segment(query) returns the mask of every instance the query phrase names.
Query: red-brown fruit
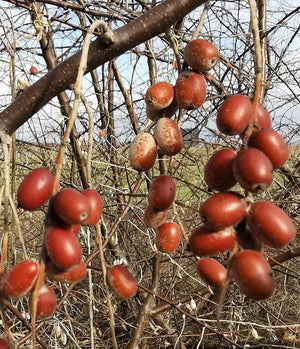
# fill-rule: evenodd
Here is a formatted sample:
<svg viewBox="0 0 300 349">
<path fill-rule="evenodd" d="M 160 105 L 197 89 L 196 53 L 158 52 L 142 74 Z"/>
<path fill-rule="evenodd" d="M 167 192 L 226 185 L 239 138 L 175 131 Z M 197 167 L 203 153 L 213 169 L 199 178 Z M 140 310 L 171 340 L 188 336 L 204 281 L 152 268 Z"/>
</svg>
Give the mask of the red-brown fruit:
<svg viewBox="0 0 300 349">
<path fill-rule="evenodd" d="M 204 179 L 205 181 L 211 189 L 219 191 L 226 191 L 233 187 L 237 182 L 234 176 L 233 169 L 232 164 L 233 166 L 233 160 L 236 156 L 236 154 L 231 148 L 225 148 L 227 149 L 222 149 L 213 154 L 209 159 L 204 169 Z"/>
<path fill-rule="evenodd" d="M 123 265 L 116 265 L 110 269 L 107 275 L 107 279 L 108 283 L 118 296 L 124 299 L 127 299 L 132 297 L 136 294 L 137 290 L 137 283 L 135 279 L 127 268 Z"/>
<path fill-rule="evenodd" d="M 176 82 L 175 87 L 175 97 L 179 108 L 190 109 L 196 109 L 200 107 L 204 103 L 206 96 L 206 84 L 203 75 L 191 70 L 186 70 L 179 75 Z"/>
<path fill-rule="evenodd" d="M 58 228 L 50 228 L 46 235 L 46 245 L 49 256 L 54 264 L 59 268 L 63 270 L 67 270 L 74 267 L 80 263 L 82 257 L 82 253 L 81 246 L 75 234 L 69 230 L 66 230 Z"/>
<path fill-rule="evenodd" d="M 253 148 L 249 148 L 243 150 L 238 153 L 233 162 L 233 171 L 236 179 L 241 186 L 246 190 L 254 193 L 260 190 L 263 190 L 269 186 L 272 182 L 273 178 L 273 174 L 272 172 L 273 168 L 272 164 L 266 155 L 261 151 L 257 149 Z"/>
<path fill-rule="evenodd" d="M 147 117 L 151 120 L 156 121 L 160 118 L 162 117 L 171 118 L 175 113 L 178 108 L 177 103 L 175 98 L 174 96 L 172 103 L 166 108 L 160 110 L 152 108 L 148 105 L 146 103 L 146 111 Z"/>
<path fill-rule="evenodd" d="M 200 214 L 204 221 L 210 224 L 215 228 L 220 229 L 235 225 L 239 223 L 246 215 L 246 211 L 247 205 L 246 201 L 237 194 L 230 192 L 226 192 L 222 193 L 218 193 L 211 196 L 201 205 L 200 210 Z"/>
<path fill-rule="evenodd" d="M 253 233 L 250 230 L 246 223 L 246 218 L 238 224 L 235 228 L 237 235 L 237 240 L 240 248 L 245 249 L 249 249 L 254 250 L 258 252 L 263 253 L 263 243 L 255 237 Z"/>
<path fill-rule="evenodd" d="M 154 138 L 151 134 L 147 132 L 139 133 L 131 143 L 129 149 L 129 158 L 131 165 L 135 170 L 142 171 L 146 171 L 150 170 L 153 166 L 155 162 L 157 153 L 157 145 Z"/>
<path fill-rule="evenodd" d="M 154 129 L 154 136 L 158 146 L 159 146 L 160 150 L 163 154 L 171 156 L 179 153 L 183 145 L 183 138 L 180 129 L 176 123 L 172 120 L 168 118 L 160 118 L 157 122 Z"/>
<path fill-rule="evenodd" d="M 24 296 L 30 291 L 34 284 L 38 275 L 39 265 L 37 261 L 32 259 L 29 259 L 22 261 L 17 264 L 9 271 L 8 271 L 4 277 L 4 282 L 3 293 L 12 298 L 19 298 Z"/>
<path fill-rule="evenodd" d="M 101 197 L 97 190 L 90 188 L 83 191 L 82 194 L 83 195 L 88 198 L 90 206 L 90 212 L 86 224 L 92 226 L 97 224 L 101 217 L 103 208 L 103 202 Z"/>
<path fill-rule="evenodd" d="M 46 262 L 45 266 L 45 270 L 48 277 L 53 281 L 61 282 L 71 284 L 75 284 L 81 281 L 85 278 L 87 271 L 86 265 L 84 261 L 82 259 L 79 264 L 69 270 L 63 271 L 56 266 L 51 260 L 50 260 Z"/>
<path fill-rule="evenodd" d="M 288 146 L 281 135 L 273 129 L 269 128 L 270 129 L 264 129 L 253 132 L 249 139 L 248 145 L 252 147 L 256 148 L 262 151 L 268 157 L 272 164 L 274 168 L 278 168 L 282 166 L 287 160 L 289 156 L 289 150 Z"/>
<path fill-rule="evenodd" d="M 40 288 L 38 292 L 37 304 L 36 313 L 36 318 L 42 320 L 46 319 L 52 316 L 55 310 L 56 306 L 57 299 L 54 291 L 49 287 L 43 284 Z M 30 305 L 31 311 L 32 313 L 33 294 L 32 292 L 30 300 Z"/>
<path fill-rule="evenodd" d="M 156 237 L 156 245 L 159 250 L 163 252 L 169 253 L 174 252 L 177 248 L 180 242 L 181 236 L 181 230 L 178 224 L 174 222 L 165 222 L 160 226 L 158 227 Z"/>
<path fill-rule="evenodd" d="M 261 128 L 262 129 L 267 128 L 271 128 L 271 118 L 269 113 L 265 108 L 262 103 L 259 103 L 258 107 L 257 114 L 256 124 L 254 125 L 255 129 Z"/>
<path fill-rule="evenodd" d="M 252 204 L 248 213 L 247 218 L 247 223 L 250 229 L 254 236 L 268 246 L 276 248 L 281 248 L 291 241 L 295 237 L 296 233 L 296 229 L 291 219 L 282 209 L 275 205 L 267 201 L 257 201 Z"/>
<path fill-rule="evenodd" d="M 144 211 L 143 217 L 143 221 L 146 226 L 150 228 L 156 228 L 163 224 L 165 221 L 167 214 L 167 210 L 161 211 L 158 210 L 152 207 L 151 205 L 147 205 Z"/>
<path fill-rule="evenodd" d="M 36 168 L 29 173 L 23 180 L 18 189 L 17 193 L 17 197 L 18 205 L 25 210 L 32 211 L 37 209 L 45 203 L 50 197 L 53 189 L 54 181 L 53 177 L 46 168 Z"/>
<path fill-rule="evenodd" d="M 221 133 L 228 135 L 234 135 L 241 134 L 248 126 L 253 114 L 253 105 L 249 98 L 241 94 L 237 94 L 229 97 L 224 101 L 218 110 L 216 123 L 218 128 Z"/>
<path fill-rule="evenodd" d="M 59 217 L 64 221 L 69 224 L 86 224 L 89 218 L 91 210 L 90 203 L 87 197 L 83 195 L 75 189 L 71 188 L 63 188 L 54 198 L 54 208 Z"/>
<path fill-rule="evenodd" d="M 220 57 L 219 51 L 216 46 L 212 43 L 206 40 L 200 39 L 195 39 L 190 41 L 187 45 L 184 50 L 184 59 L 187 64 L 193 69 L 202 72 L 206 72 L 212 69 L 217 63 Z"/>
<path fill-rule="evenodd" d="M 274 280 L 272 274 L 272 270 L 270 266 L 262 254 L 257 252 L 253 250 L 242 250 L 234 255 L 231 261 L 230 266 L 230 273 L 231 277 L 236 283 L 240 288 L 243 293 L 250 298 L 255 300 L 259 300 L 267 298 L 271 296 L 274 290 L 275 286 Z"/>
<path fill-rule="evenodd" d="M 213 287 L 222 287 L 226 279 L 227 275 L 227 270 L 223 265 L 213 258 L 204 257 L 197 261 L 197 270 L 200 277 L 209 285 Z"/>
<path fill-rule="evenodd" d="M 173 85 L 167 82 L 159 82 L 148 88 L 148 89 L 145 96 L 145 100 L 147 105 L 154 109 L 159 110 L 167 108 L 172 102 L 174 97 L 174 89 Z"/>
<path fill-rule="evenodd" d="M 204 224 L 194 229 L 191 233 L 189 240 L 190 247 L 192 251 L 195 255 L 202 256 L 206 256 L 215 255 L 229 250 L 233 245 L 236 239 L 236 232 L 234 228 L 230 227 L 222 230 L 218 230 L 214 229 L 210 226 Z"/>
<path fill-rule="evenodd" d="M 5 340 L 1 338 L 0 339 L 0 349 L 9 349 L 11 348 L 8 342 Z"/>
<path fill-rule="evenodd" d="M 31 66 L 30 71 L 31 74 L 33 75 L 37 75 L 38 74 L 38 70 L 35 66 Z"/>
<path fill-rule="evenodd" d="M 171 176 L 165 175 L 160 175 L 152 181 L 149 189 L 148 196 L 148 204 L 157 210 L 163 211 L 168 209 L 172 204 L 174 200 L 176 192 L 176 184 L 174 180 Z"/>
</svg>

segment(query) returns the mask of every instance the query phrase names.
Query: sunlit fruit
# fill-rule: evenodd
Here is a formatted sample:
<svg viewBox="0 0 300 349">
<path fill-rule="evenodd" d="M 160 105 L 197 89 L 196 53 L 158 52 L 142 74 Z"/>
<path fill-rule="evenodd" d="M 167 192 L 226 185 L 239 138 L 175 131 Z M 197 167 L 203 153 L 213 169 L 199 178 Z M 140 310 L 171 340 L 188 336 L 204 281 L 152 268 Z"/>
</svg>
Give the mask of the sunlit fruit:
<svg viewBox="0 0 300 349">
<path fill-rule="evenodd" d="M 52 316 L 55 310 L 56 306 L 57 299 L 54 291 L 49 287 L 43 284 L 38 291 L 36 309 L 36 318 L 42 320 L 46 319 Z M 33 304 L 32 306 L 33 300 L 33 292 L 31 295 L 30 302 L 30 306 L 32 312 Z"/>
<path fill-rule="evenodd" d="M 220 229 L 234 225 L 238 224 L 246 215 L 247 202 L 239 195 L 232 192 L 224 192 L 222 193 L 218 193 L 211 196 L 201 204 L 200 209 L 200 214 L 203 220 L 218 229 Z"/>
<path fill-rule="evenodd" d="M 174 97 L 174 89 L 173 85 L 167 82 L 159 82 L 148 88 L 148 89 L 145 96 L 145 100 L 146 102 L 151 108 L 160 110 L 163 109 L 167 108 L 172 102 Z"/>
<path fill-rule="evenodd" d="M 54 264 L 59 268 L 63 270 L 67 270 L 74 267 L 80 263 L 82 257 L 82 253 L 81 246 L 75 234 L 69 230 L 67 230 L 56 228 L 51 228 L 47 231 L 46 238 L 46 245 L 49 256 Z"/>
<path fill-rule="evenodd" d="M 183 138 L 180 129 L 176 123 L 172 120 L 168 118 L 160 118 L 157 122 L 154 129 L 154 136 L 160 150 L 163 154 L 171 156 L 179 153 L 183 145 Z"/>
<path fill-rule="evenodd" d="M 71 188 L 65 188 L 58 192 L 54 198 L 54 208 L 56 212 L 61 219 L 67 223 L 72 224 L 87 224 L 91 210 L 89 200 L 86 196 L 81 194 L 80 192 L 75 189 Z"/>
<path fill-rule="evenodd" d="M 5 278 L 3 290 L 4 294 L 10 297 L 15 298 L 19 298 L 25 296 L 32 288 L 36 280 L 38 274 L 39 266 L 38 262 L 33 259 L 27 259 L 22 261 L 17 264 L 10 270 L 6 273 Z"/>
<path fill-rule="evenodd" d="M 169 253 L 174 252 L 177 248 L 180 242 L 181 236 L 181 230 L 178 224 L 174 222 L 166 222 L 157 228 L 156 241 L 156 245 L 159 250 L 163 252 Z"/>
<path fill-rule="evenodd" d="M 223 265 L 213 258 L 204 257 L 197 261 L 197 271 L 200 277 L 209 285 L 213 287 L 222 287 L 226 279 L 227 275 L 227 270 Z"/>
<path fill-rule="evenodd" d="M 81 281 L 85 278 L 87 271 L 86 265 L 84 261 L 82 259 L 79 263 L 79 264 L 72 268 L 65 271 L 60 269 L 50 260 L 48 260 L 45 265 L 45 271 L 48 277 L 53 281 L 61 282 L 71 284 L 75 284 Z"/>
<path fill-rule="evenodd" d="M 179 74 L 175 86 L 175 97 L 179 108 L 190 109 L 196 109 L 200 107 L 204 103 L 206 96 L 206 84 L 203 75 L 191 70 L 187 70 Z"/>
<path fill-rule="evenodd" d="M 267 201 L 261 201 L 263 200 L 254 202 L 251 206 L 247 216 L 247 223 L 251 231 L 255 236 L 258 239 L 268 246 L 276 248 L 280 248 L 284 246 L 288 243 L 294 238 L 296 234 L 296 230 L 295 226 L 290 218 L 282 209 L 275 205 Z"/>
<path fill-rule="evenodd" d="M 0 338 L 0 349 L 9 349 L 11 348 L 7 341 L 2 338 Z"/>
<path fill-rule="evenodd" d="M 146 171 L 150 170 L 153 166 L 155 162 L 157 153 L 157 145 L 154 138 L 150 133 L 146 132 L 141 132 L 143 133 L 138 134 L 135 138 L 131 143 L 129 149 L 129 160 L 132 167 L 136 170 L 142 171 Z"/>
<path fill-rule="evenodd" d="M 115 265 L 108 271 L 107 278 L 108 283 L 110 286 L 118 296 L 124 299 L 127 299 L 132 297 L 136 294 L 137 290 L 137 283 L 135 279 L 127 268 L 123 265 Z"/>
<path fill-rule="evenodd" d="M 174 200 L 176 192 L 176 184 L 174 180 L 171 176 L 165 175 L 160 175 L 151 182 L 148 194 L 148 201 L 149 205 L 156 209 L 161 211 L 166 210 L 171 206 Z"/>
<path fill-rule="evenodd" d="M 33 75 L 37 75 L 38 74 L 38 70 L 35 66 L 31 66 L 30 71 L 31 74 Z"/>
<path fill-rule="evenodd" d="M 103 208 L 103 202 L 101 197 L 97 190 L 90 188 L 83 191 L 82 194 L 83 195 L 88 198 L 90 206 L 90 212 L 87 219 L 86 224 L 89 225 L 93 226 L 93 225 L 97 224 L 101 217 Z"/>
<path fill-rule="evenodd" d="M 216 46 L 212 43 L 206 40 L 202 39 L 195 39 L 190 41 L 187 45 L 184 50 L 184 59 L 189 66 L 193 69 L 202 72 L 206 72 L 212 69 L 217 63 L 219 59 L 220 55 L 218 50 Z"/>
<path fill-rule="evenodd" d="M 249 139 L 248 145 L 258 149 L 265 153 L 271 162 L 274 168 L 278 168 L 282 166 L 287 160 L 289 155 L 289 150 L 288 146 L 281 135 L 273 129 L 269 128 L 268 129 L 264 129 L 253 132 Z"/>
<path fill-rule="evenodd" d="M 253 148 L 250 148 L 239 151 L 233 162 L 233 169 L 234 175 L 239 184 L 246 190 L 254 193 L 255 192 L 266 189 L 272 182 L 273 178 L 273 174 L 272 172 L 273 168 L 272 164 L 267 156 L 261 151 L 257 149 Z"/>
<path fill-rule="evenodd" d="M 229 97 L 224 101 L 218 110 L 216 123 L 218 128 L 221 133 L 228 135 L 236 135 L 242 133 L 248 126 L 253 114 L 253 105 L 249 98 L 241 94 L 237 94 Z"/>
<path fill-rule="evenodd" d="M 205 166 L 204 171 L 204 180 L 212 190 L 226 191 L 233 187 L 237 182 L 234 175 L 233 170 L 233 160 L 236 156 L 236 154 L 233 150 L 229 148 L 225 148 L 218 151 L 213 154 L 209 159 Z"/>
<path fill-rule="evenodd" d="M 144 211 L 143 216 L 143 221 L 146 226 L 150 228 L 156 228 L 163 224 L 165 222 L 167 214 L 167 210 L 162 211 L 154 208 L 150 205 L 147 205 Z"/>
<path fill-rule="evenodd" d="M 223 252 L 228 251 L 232 247 L 236 240 L 236 230 L 232 227 L 226 228 L 222 230 L 213 229 L 211 226 L 204 224 L 194 229 L 191 233 L 189 237 L 189 242 L 190 248 L 195 255 L 201 256 L 205 256 L 216 255 Z"/>
<path fill-rule="evenodd" d="M 23 180 L 20 185 L 17 192 L 17 197 L 18 205 L 25 210 L 32 211 L 37 209 L 41 206 L 50 198 L 53 188 L 54 182 L 54 178 L 46 168 L 36 168 L 29 173 Z"/>
<path fill-rule="evenodd" d="M 243 293 L 250 298 L 255 300 L 259 300 L 267 298 L 271 296 L 273 292 L 275 287 L 275 283 L 273 278 L 272 271 L 271 267 L 262 254 L 257 252 L 253 250 L 243 250 L 236 253 L 233 257 L 230 264 L 230 274 L 232 278 L 240 288 Z"/>
</svg>

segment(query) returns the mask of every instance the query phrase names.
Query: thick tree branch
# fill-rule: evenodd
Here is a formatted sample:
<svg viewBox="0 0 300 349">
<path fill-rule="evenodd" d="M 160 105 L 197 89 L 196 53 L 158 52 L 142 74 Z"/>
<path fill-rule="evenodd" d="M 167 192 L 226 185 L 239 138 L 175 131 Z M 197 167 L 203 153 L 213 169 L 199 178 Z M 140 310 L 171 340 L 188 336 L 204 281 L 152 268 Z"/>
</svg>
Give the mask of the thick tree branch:
<svg viewBox="0 0 300 349">
<path fill-rule="evenodd" d="M 98 38 L 91 44 L 88 57 L 86 73 L 87 73 L 108 61 L 120 55 L 141 43 L 169 29 L 171 25 L 179 21 L 187 14 L 206 1 L 204 0 L 183 0 L 179 1 L 167 0 L 155 7 L 131 22 L 115 31 L 116 42 L 109 47 L 102 38 Z M 13 103 L 0 113 L 0 129 L 8 134 L 12 134 L 41 108 L 61 92 L 67 89 L 75 82 L 81 54 L 81 50 L 50 71 L 43 77 L 35 83 L 27 88 L 17 97 Z"/>
</svg>

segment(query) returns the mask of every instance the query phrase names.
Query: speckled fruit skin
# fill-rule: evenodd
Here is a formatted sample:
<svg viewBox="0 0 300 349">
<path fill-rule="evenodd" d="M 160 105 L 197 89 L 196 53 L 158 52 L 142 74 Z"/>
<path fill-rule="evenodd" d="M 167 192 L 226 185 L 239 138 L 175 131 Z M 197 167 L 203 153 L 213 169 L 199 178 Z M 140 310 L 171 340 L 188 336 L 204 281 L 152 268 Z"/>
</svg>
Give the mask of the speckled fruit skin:
<svg viewBox="0 0 300 349">
<path fill-rule="evenodd" d="M 239 151 L 233 162 L 233 169 L 234 175 L 239 184 L 246 190 L 254 193 L 260 190 L 264 190 L 272 183 L 273 177 L 273 168 L 272 164 L 266 155 L 261 151 L 257 149 L 253 148 L 250 148 Z"/>
<path fill-rule="evenodd" d="M 56 304 L 57 299 L 54 291 L 49 287 L 45 285 L 41 285 L 41 286 L 38 292 L 37 306 L 36 313 L 36 318 L 42 320 L 46 319 L 52 316 L 55 310 Z M 33 298 L 33 294 L 31 294 L 30 305 L 31 303 L 31 310 L 32 308 Z"/>
<path fill-rule="evenodd" d="M 226 279 L 227 275 L 227 270 L 223 265 L 213 258 L 204 257 L 197 261 L 197 271 L 200 277 L 209 285 L 213 287 L 222 287 Z"/>
<path fill-rule="evenodd" d="M 274 168 L 278 168 L 282 166 L 287 160 L 289 156 L 289 150 L 288 146 L 281 135 L 274 130 L 270 128 L 269 129 L 265 129 L 254 131 L 251 135 L 249 139 L 248 146 L 256 148 L 262 151 L 268 157 L 272 164 Z"/>
<path fill-rule="evenodd" d="M 175 86 L 175 97 L 179 108 L 190 109 L 196 109 L 200 107 L 204 103 L 206 96 L 206 84 L 203 75 L 191 70 L 186 70 L 181 73 L 178 77 Z"/>
<path fill-rule="evenodd" d="M 149 87 L 146 93 L 145 98 L 147 105 L 154 109 L 159 110 L 167 108 L 172 102 L 174 97 L 174 89 L 173 85 L 167 82 L 159 82 Z"/>
<path fill-rule="evenodd" d="M 178 224 L 174 222 L 166 222 L 161 225 L 161 226 L 157 228 L 156 241 L 156 245 L 159 250 L 163 252 L 169 253 L 174 252 L 177 248 L 180 242 L 181 236 L 181 230 Z"/>
<path fill-rule="evenodd" d="M 108 283 L 110 286 L 118 296 L 124 299 L 127 299 L 132 297 L 136 294 L 137 290 L 137 283 L 136 281 L 128 269 L 123 265 L 116 265 L 109 270 L 107 275 L 107 279 Z"/>
<path fill-rule="evenodd" d="M 194 229 L 191 233 L 189 239 L 190 248 L 195 255 L 202 256 L 212 256 L 229 250 L 233 245 L 236 240 L 236 233 L 235 228 L 231 227 L 221 230 L 216 230 L 205 224 Z"/>
<path fill-rule="evenodd" d="M 160 175 L 152 181 L 149 188 L 148 197 L 148 204 L 157 210 L 163 211 L 168 209 L 172 204 L 174 200 L 176 192 L 176 184 L 174 180 L 171 176 L 165 175 Z"/>
<path fill-rule="evenodd" d="M 172 120 L 168 118 L 160 118 L 157 122 L 154 129 L 154 136 L 157 143 L 161 152 L 166 155 L 170 156 L 175 155 L 179 153 L 183 145 L 183 138 L 180 129 L 176 123 Z"/>
<path fill-rule="evenodd" d="M 88 198 L 75 189 L 71 188 L 63 188 L 54 198 L 54 208 L 58 216 L 64 221 L 69 224 L 86 224 L 89 218 L 90 210 L 91 212 L 90 204 Z"/>
<path fill-rule="evenodd" d="M 253 105 L 249 98 L 241 94 L 237 94 L 229 97 L 224 101 L 218 110 L 216 123 L 218 128 L 221 133 L 228 135 L 234 135 L 241 134 L 248 126 L 250 122 L 253 115 Z"/>
<path fill-rule="evenodd" d="M 86 224 L 92 226 L 97 224 L 101 217 L 103 208 L 103 202 L 101 197 L 97 190 L 90 188 L 83 191 L 82 194 L 83 195 L 88 198 L 90 206 L 90 212 Z"/>
<path fill-rule="evenodd" d="M 46 168 L 36 168 L 29 173 L 23 180 L 20 185 L 17 192 L 17 197 L 18 205 L 25 210 L 32 211 L 37 209 L 43 205 L 50 197 L 53 189 L 54 182 L 54 178 Z"/>
<path fill-rule="evenodd" d="M 273 292 L 275 287 L 275 283 L 272 274 L 272 270 L 269 264 L 261 253 L 251 250 L 242 250 L 234 255 L 230 263 L 230 272 L 231 278 L 240 288 L 243 293 L 250 298 L 256 300 L 261 300 L 267 298 L 271 296 Z"/>
<path fill-rule="evenodd" d="M 154 138 L 150 133 L 146 132 L 141 132 L 143 133 L 138 134 L 135 138 L 131 143 L 129 149 L 129 158 L 131 166 L 136 170 L 141 171 L 146 171 L 150 170 L 153 166 L 155 162 L 157 153 L 157 145 Z"/>
<path fill-rule="evenodd" d="M 81 246 L 78 240 L 76 235 L 71 231 L 58 228 L 51 228 L 47 231 L 46 238 L 46 245 L 48 254 L 54 264 L 59 268 L 63 270 L 67 270 L 74 267 L 80 263 L 82 257 L 82 253 Z"/>
<path fill-rule="evenodd" d="M 79 264 L 69 270 L 63 271 L 55 266 L 51 260 L 50 260 L 46 262 L 45 266 L 45 270 L 47 275 L 51 280 L 70 284 L 75 284 L 81 281 L 85 278 L 87 271 L 86 264 L 81 260 Z"/>
<path fill-rule="evenodd" d="M 151 205 L 147 205 L 144 211 L 143 217 L 143 221 L 146 226 L 150 228 L 156 228 L 163 224 L 165 222 L 167 214 L 167 210 L 161 211 L 158 210 L 154 208 Z"/>
<path fill-rule="evenodd" d="M 249 228 L 256 238 L 263 242 L 266 245 L 275 248 L 282 248 L 292 240 L 296 235 L 296 230 L 295 226 L 290 218 L 282 209 L 275 205 L 267 201 L 255 201 L 251 206 L 247 216 L 247 223 Z"/>
<path fill-rule="evenodd" d="M 32 288 L 38 275 L 39 265 L 37 261 L 33 259 L 27 259 L 20 262 L 13 267 L 5 276 L 5 278 L 3 290 L 4 294 L 12 298 L 19 298 L 25 296 Z"/>
<path fill-rule="evenodd" d="M 213 154 L 209 159 L 205 166 L 204 171 L 204 179 L 208 186 L 213 190 L 226 191 L 233 187 L 237 182 L 234 176 L 233 169 L 232 164 L 233 166 L 233 160 L 236 156 L 236 154 L 233 150 L 229 148 L 225 148 L 218 151 Z"/>
<path fill-rule="evenodd" d="M 226 192 L 222 193 L 218 193 L 211 196 L 200 206 L 200 214 L 204 221 L 210 224 L 215 228 L 220 229 L 235 225 L 239 223 L 246 215 L 247 204 L 245 200 L 238 195 L 232 192 Z"/>
<path fill-rule="evenodd" d="M 189 66 L 193 69 L 202 72 L 206 72 L 212 69 L 217 63 L 219 59 L 220 55 L 218 50 L 216 46 L 212 43 L 206 40 L 200 39 L 195 39 L 190 41 L 187 45 L 184 50 L 184 59 Z"/>
</svg>

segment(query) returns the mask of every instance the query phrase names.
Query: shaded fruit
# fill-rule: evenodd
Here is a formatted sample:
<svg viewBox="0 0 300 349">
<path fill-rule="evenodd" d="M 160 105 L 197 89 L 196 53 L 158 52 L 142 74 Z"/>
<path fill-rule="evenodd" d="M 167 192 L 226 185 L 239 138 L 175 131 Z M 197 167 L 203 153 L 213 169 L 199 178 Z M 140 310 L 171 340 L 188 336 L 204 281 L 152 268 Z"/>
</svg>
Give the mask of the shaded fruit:
<svg viewBox="0 0 300 349">
<path fill-rule="evenodd" d="M 50 260 L 46 262 L 45 266 L 45 270 L 47 275 L 51 280 L 70 284 L 75 284 L 81 281 L 85 278 L 87 270 L 86 265 L 82 259 L 79 263 L 79 264 L 72 268 L 65 271 L 60 269 Z"/>
<path fill-rule="evenodd" d="M 9 349 L 11 348 L 7 341 L 1 338 L 0 339 L 0 349 Z"/>
<path fill-rule="evenodd" d="M 232 192 L 216 193 L 210 197 L 201 205 L 200 210 L 200 214 L 204 221 L 210 224 L 215 228 L 220 229 L 238 224 L 245 216 L 246 214 L 247 203 L 241 196 Z"/>
<path fill-rule="evenodd" d="M 59 229 L 61 228 L 50 228 L 46 235 L 46 245 L 49 256 L 54 264 L 59 268 L 63 270 L 67 270 L 74 267 L 80 263 L 82 257 L 82 253 L 81 246 L 75 234 L 69 230 Z"/>
<path fill-rule="evenodd" d="M 89 199 L 84 195 L 75 189 L 71 188 L 63 188 L 54 198 L 54 208 L 58 216 L 64 221 L 69 224 L 87 224 L 91 210 Z"/>
<path fill-rule="evenodd" d="M 268 157 L 272 164 L 274 168 L 278 168 L 282 166 L 287 160 L 289 156 L 289 150 L 288 146 L 281 135 L 273 129 L 269 128 L 268 129 L 264 129 L 256 131 L 252 133 L 249 139 L 248 145 L 252 147 L 256 148 L 262 151 Z"/>
<path fill-rule="evenodd" d="M 248 126 L 251 120 L 253 113 L 253 107 L 252 103 L 249 98 L 241 94 L 237 94 L 229 97 L 224 101 L 218 110 L 216 123 L 218 128 L 221 133 L 228 135 L 234 135 L 241 134 Z"/>
<path fill-rule="evenodd" d="M 237 240 L 240 248 L 245 249 L 249 249 L 254 250 L 258 252 L 263 253 L 263 243 L 255 237 L 253 233 L 250 230 L 246 223 L 246 218 L 238 224 L 235 228 L 237 235 Z"/>
<path fill-rule="evenodd" d="M 249 148 L 243 150 L 238 153 L 233 162 L 233 169 L 234 175 L 239 184 L 246 190 L 254 193 L 260 190 L 263 190 L 269 186 L 272 182 L 273 178 L 273 174 L 272 172 L 273 168 L 272 164 L 266 155 L 261 151 L 257 149 L 253 148 Z"/>
<path fill-rule="evenodd" d="M 150 206 L 157 210 L 163 211 L 168 209 L 172 204 L 174 200 L 176 192 L 176 184 L 174 180 L 171 176 L 165 175 L 160 175 L 152 181 L 149 189 L 148 196 L 148 202 Z"/>
<path fill-rule="evenodd" d="M 113 267 L 108 271 L 107 278 L 108 283 L 115 293 L 120 297 L 124 299 L 127 299 L 132 297 L 136 294 L 137 290 L 137 283 L 135 279 L 127 268 L 123 265 L 116 265 Z"/>
<path fill-rule="evenodd" d="M 159 110 L 167 108 L 172 102 L 174 97 L 174 89 L 173 85 L 167 82 L 159 82 L 149 87 L 146 93 L 145 98 L 147 105 L 154 109 Z"/>
<path fill-rule="evenodd" d="M 290 218 L 282 209 L 275 205 L 267 201 L 255 201 L 251 206 L 247 216 L 247 223 L 250 229 L 254 236 L 268 246 L 276 248 L 280 248 L 284 246 L 292 240 L 296 235 L 296 230 L 295 226 Z"/>
<path fill-rule="evenodd" d="M 205 224 L 201 225 L 193 230 L 189 238 L 189 244 L 192 252 L 199 256 L 206 256 L 215 255 L 229 250 L 233 245 L 236 240 L 236 233 L 234 228 L 230 227 L 222 230 L 218 230 L 214 229 L 210 226 Z"/>
<path fill-rule="evenodd" d="M 43 320 L 52 316 L 54 312 L 56 307 L 56 303 L 57 299 L 54 291 L 49 287 L 43 284 L 40 288 L 38 292 L 37 299 L 36 318 L 42 320 Z M 32 311 L 33 296 L 33 292 L 31 295 L 30 303 L 31 311 Z"/>
<path fill-rule="evenodd" d="M 218 50 L 216 46 L 212 43 L 206 40 L 200 39 L 195 39 L 190 41 L 187 45 L 184 50 L 184 59 L 189 66 L 193 69 L 202 72 L 206 72 L 212 69 L 217 63 L 219 59 L 220 55 Z"/>
<path fill-rule="evenodd" d="M 200 277 L 209 285 L 213 287 L 222 287 L 226 279 L 227 275 L 227 270 L 223 265 L 213 258 L 204 257 L 197 261 L 197 271 Z"/>
<path fill-rule="evenodd" d="M 155 109 L 150 106 L 147 103 L 146 106 L 146 112 L 147 116 L 150 120 L 157 121 L 159 118 L 164 117 L 169 118 L 173 116 L 178 108 L 177 103 L 175 97 L 174 97 L 172 102 L 167 108 L 161 109 Z"/>
<path fill-rule="evenodd" d="M 147 205 L 144 211 L 143 217 L 143 221 L 146 226 L 150 228 L 156 228 L 163 224 L 165 221 L 167 214 L 167 210 L 161 211 L 154 208 L 150 205 Z"/>
<path fill-rule="evenodd" d="M 17 197 L 18 205 L 22 208 L 26 210 L 31 211 L 35 210 L 42 206 L 50 197 L 52 193 L 54 182 L 54 178 L 46 168 L 36 168 L 29 173 L 23 180 L 20 185 L 17 192 Z"/>
<path fill-rule="evenodd" d="M 206 96 L 206 84 L 203 75 L 191 70 L 187 70 L 179 74 L 175 86 L 175 97 L 179 108 L 190 109 L 196 109 L 200 107 L 204 103 Z"/>
<path fill-rule="evenodd" d="M 103 202 L 101 197 L 97 190 L 90 188 L 83 191 L 82 194 L 83 195 L 88 198 L 90 207 L 90 211 L 86 224 L 89 225 L 93 226 L 93 225 L 97 224 L 101 217 L 103 208 Z"/>
<path fill-rule="evenodd" d="M 154 138 L 151 134 L 147 132 L 139 133 L 131 143 L 129 149 L 129 160 L 132 167 L 136 170 L 142 171 L 146 171 L 150 170 L 153 166 L 155 162 L 157 153 L 157 145 Z"/>
<path fill-rule="evenodd" d="M 233 160 L 236 156 L 236 154 L 231 148 L 225 148 L 227 149 L 222 149 L 214 153 L 209 159 L 204 169 L 204 179 L 205 181 L 211 189 L 220 191 L 224 191 L 228 190 L 236 184 L 237 182 L 233 172 Z"/>
<path fill-rule="evenodd" d="M 165 222 L 157 228 L 156 241 L 156 245 L 159 250 L 167 253 L 174 252 L 177 248 L 180 242 L 181 236 L 181 230 L 178 224 L 174 222 Z"/>
<path fill-rule="evenodd" d="M 33 259 L 27 259 L 16 264 L 10 271 L 8 271 L 4 277 L 4 282 L 3 293 L 12 298 L 19 298 L 25 296 L 32 288 L 36 280 L 38 274 L 39 266 L 38 262 Z"/>
<path fill-rule="evenodd" d="M 272 270 L 269 264 L 266 260 L 263 255 L 253 250 L 242 250 L 234 255 L 231 261 L 230 266 L 230 273 L 231 277 L 236 283 L 240 288 L 243 293 L 250 298 L 255 300 L 259 300 L 267 298 L 271 296 L 273 292 L 275 287 L 275 283 L 273 277 Z"/>
<path fill-rule="evenodd" d="M 160 118 L 157 122 L 154 129 L 154 136 L 158 146 L 163 154 L 171 156 L 179 153 L 183 145 L 183 140 L 181 131 L 177 124 L 172 120 L 168 118 Z"/>
</svg>

